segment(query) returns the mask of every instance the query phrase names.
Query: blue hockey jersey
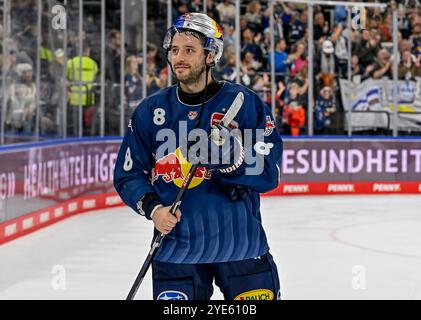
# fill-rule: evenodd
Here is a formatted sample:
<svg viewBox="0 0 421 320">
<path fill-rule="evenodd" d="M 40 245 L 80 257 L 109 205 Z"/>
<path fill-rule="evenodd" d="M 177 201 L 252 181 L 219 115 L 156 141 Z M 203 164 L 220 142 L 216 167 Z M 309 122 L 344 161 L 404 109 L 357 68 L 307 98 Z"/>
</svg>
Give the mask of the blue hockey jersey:
<svg viewBox="0 0 421 320">
<path fill-rule="evenodd" d="M 205 103 L 201 119 L 201 129 L 210 132 L 211 125 L 220 121 L 239 92 L 244 92 L 244 103 L 231 125 L 243 130 L 248 129 L 260 129 L 261 135 L 251 140 L 252 156 L 260 156 L 264 165 L 260 173 L 253 172 L 256 165 L 248 161 L 242 174 L 225 174 L 215 171 L 209 172 L 203 168 L 198 169 L 182 201 L 180 208 L 182 215 L 181 220 L 165 238 L 155 257 L 156 261 L 188 264 L 236 261 L 252 258 L 265 254 L 269 249 L 261 219 L 259 194 L 274 189 L 278 184 L 280 175 L 278 163 L 282 153 L 282 140 L 276 129 L 270 110 L 254 92 L 240 85 L 225 82 L 218 92 Z M 179 147 L 182 134 L 193 130 L 202 105 L 188 105 L 180 101 L 177 86 L 172 86 L 144 99 L 134 112 L 120 149 L 114 173 L 114 186 L 125 203 L 139 213 L 137 203 L 146 193 L 155 192 L 164 206 L 171 206 L 190 168 Z M 232 201 L 222 189 L 227 185 L 242 185 L 250 191 L 245 199 Z M 171 146 L 170 140 L 175 140 L 176 146 L 163 148 L 165 145 Z M 173 133 L 174 137 L 168 134 Z"/>
</svg>

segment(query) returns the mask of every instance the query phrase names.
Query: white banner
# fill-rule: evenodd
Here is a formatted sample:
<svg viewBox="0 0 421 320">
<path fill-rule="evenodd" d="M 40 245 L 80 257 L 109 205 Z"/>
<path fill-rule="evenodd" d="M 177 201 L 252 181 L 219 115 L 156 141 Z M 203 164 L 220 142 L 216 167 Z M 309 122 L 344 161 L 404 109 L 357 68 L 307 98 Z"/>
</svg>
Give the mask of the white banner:
<svg viewBox="0 0 421 320">
<path fill-rule="evenodd" d="M 351 122 L 353 131 L 364 130 L 372 128 L 376 128 L 393 129 L 393 94 L 394 82 L 391 80 L 378 80 L 368 79 L 358 84 L 342 79 L 340 80 L 341 96 L 345 111 L 352 111 L 352 117 Z M 421 78 L 417 78 L 416 81 L 398 81 L 397 93 L 398 95 L 398 121 L 397 125 L 399 130 L 412 130 L 417 131 L 421 130 Z M 345 125 L 348 126 L 348 118 L 345 114 Z"/>
</svg>

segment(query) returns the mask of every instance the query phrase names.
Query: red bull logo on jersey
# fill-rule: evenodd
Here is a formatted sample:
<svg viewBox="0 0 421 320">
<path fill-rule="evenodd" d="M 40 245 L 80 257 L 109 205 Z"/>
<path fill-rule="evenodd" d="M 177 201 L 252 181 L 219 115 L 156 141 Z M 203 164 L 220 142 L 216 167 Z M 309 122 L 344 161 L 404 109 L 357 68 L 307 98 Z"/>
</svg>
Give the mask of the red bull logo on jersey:
<svg viewBox="0 0 421 320">
<path fill-rule="evenodd" d="M 169 183 L 173 182 L 177 187 L 181 188 L 184 181 L 190 170 L 191 165 L 184 157 L 179 147 L 175 151 L 157 160 L 156 161 L 155 166 L 152 171 L 152 184 L 154 183 L 161 177 L 165 183 Z M 201 184 L 205 180 L 209 180 L 211 177 L 211 173 L 206 168 L 202 167 L 198 167 L 192 179 L 188 188 L 190 189 L 196 187 Z"/>
<path fill-rule="evenodd" d="M 198 112 L 196 111 L 189 111 L 188 116 L 189 119 L 192 120 L 196 119 L 196 118 L 198 114 Z"/>
<path fill-rule="evenodd" d="M 267 289 L 258 289 L 249 291 L 240 294 L 235 297 L 234 300 L 272 300 L 274 299 L 274 295 L 272 291 Z"/>
<path fill-rule="evenodd" d="M 183 177 L 181 169 L 181 164 L 179 159 L 175 153 L 171 153 L 166 156 L 156 161 L 155 168 L 151 171 L 153 172 L 152 177 L 152 184 L 160 177 L 167 183 L 174 181 L 175 179 L 179 179 Z"/>
</svg>

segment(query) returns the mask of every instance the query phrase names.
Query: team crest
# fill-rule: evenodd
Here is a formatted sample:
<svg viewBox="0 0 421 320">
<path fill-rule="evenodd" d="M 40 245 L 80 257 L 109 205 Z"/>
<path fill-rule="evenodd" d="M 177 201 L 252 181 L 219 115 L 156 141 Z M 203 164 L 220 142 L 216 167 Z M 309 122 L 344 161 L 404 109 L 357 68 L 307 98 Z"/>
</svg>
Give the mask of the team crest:
<svg viewBox="0 0 421 320">
<path fill-rule="evenodd" d="M 198 114 L 198 112 L 196 111 L 189 111 L 188 116 L 189 119 L 192 120 L 196 119 L 196 118 Z"/>
<path fill-rule="evenodd" d="M 275 129 L 275 124 L 274 120 L 272 120 L 270 116 L 266 116 L 265 129 L 264 136 L 268 136 L 272 134 L 274 127 Z"/>
</svg>

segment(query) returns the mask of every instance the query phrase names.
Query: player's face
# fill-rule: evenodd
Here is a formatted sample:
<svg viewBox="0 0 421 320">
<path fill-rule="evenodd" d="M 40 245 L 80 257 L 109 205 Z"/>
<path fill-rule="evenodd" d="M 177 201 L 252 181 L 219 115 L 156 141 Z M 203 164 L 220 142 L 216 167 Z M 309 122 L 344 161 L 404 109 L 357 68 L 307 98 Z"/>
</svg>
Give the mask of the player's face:
<svg viewBox="0 0 421 320">
<path fill-rule="evenodd" d="M 204 77 L 205 67 L 205 62 L 204 49 L 199 39 L 192 35 L 184 33 L 176 33 L 173 38 L 170 56 L 170 61 L 173 67 L 176 79 L 182 83 L 191 84 L 198 82 L 203 75 Z"/>
</svg>

